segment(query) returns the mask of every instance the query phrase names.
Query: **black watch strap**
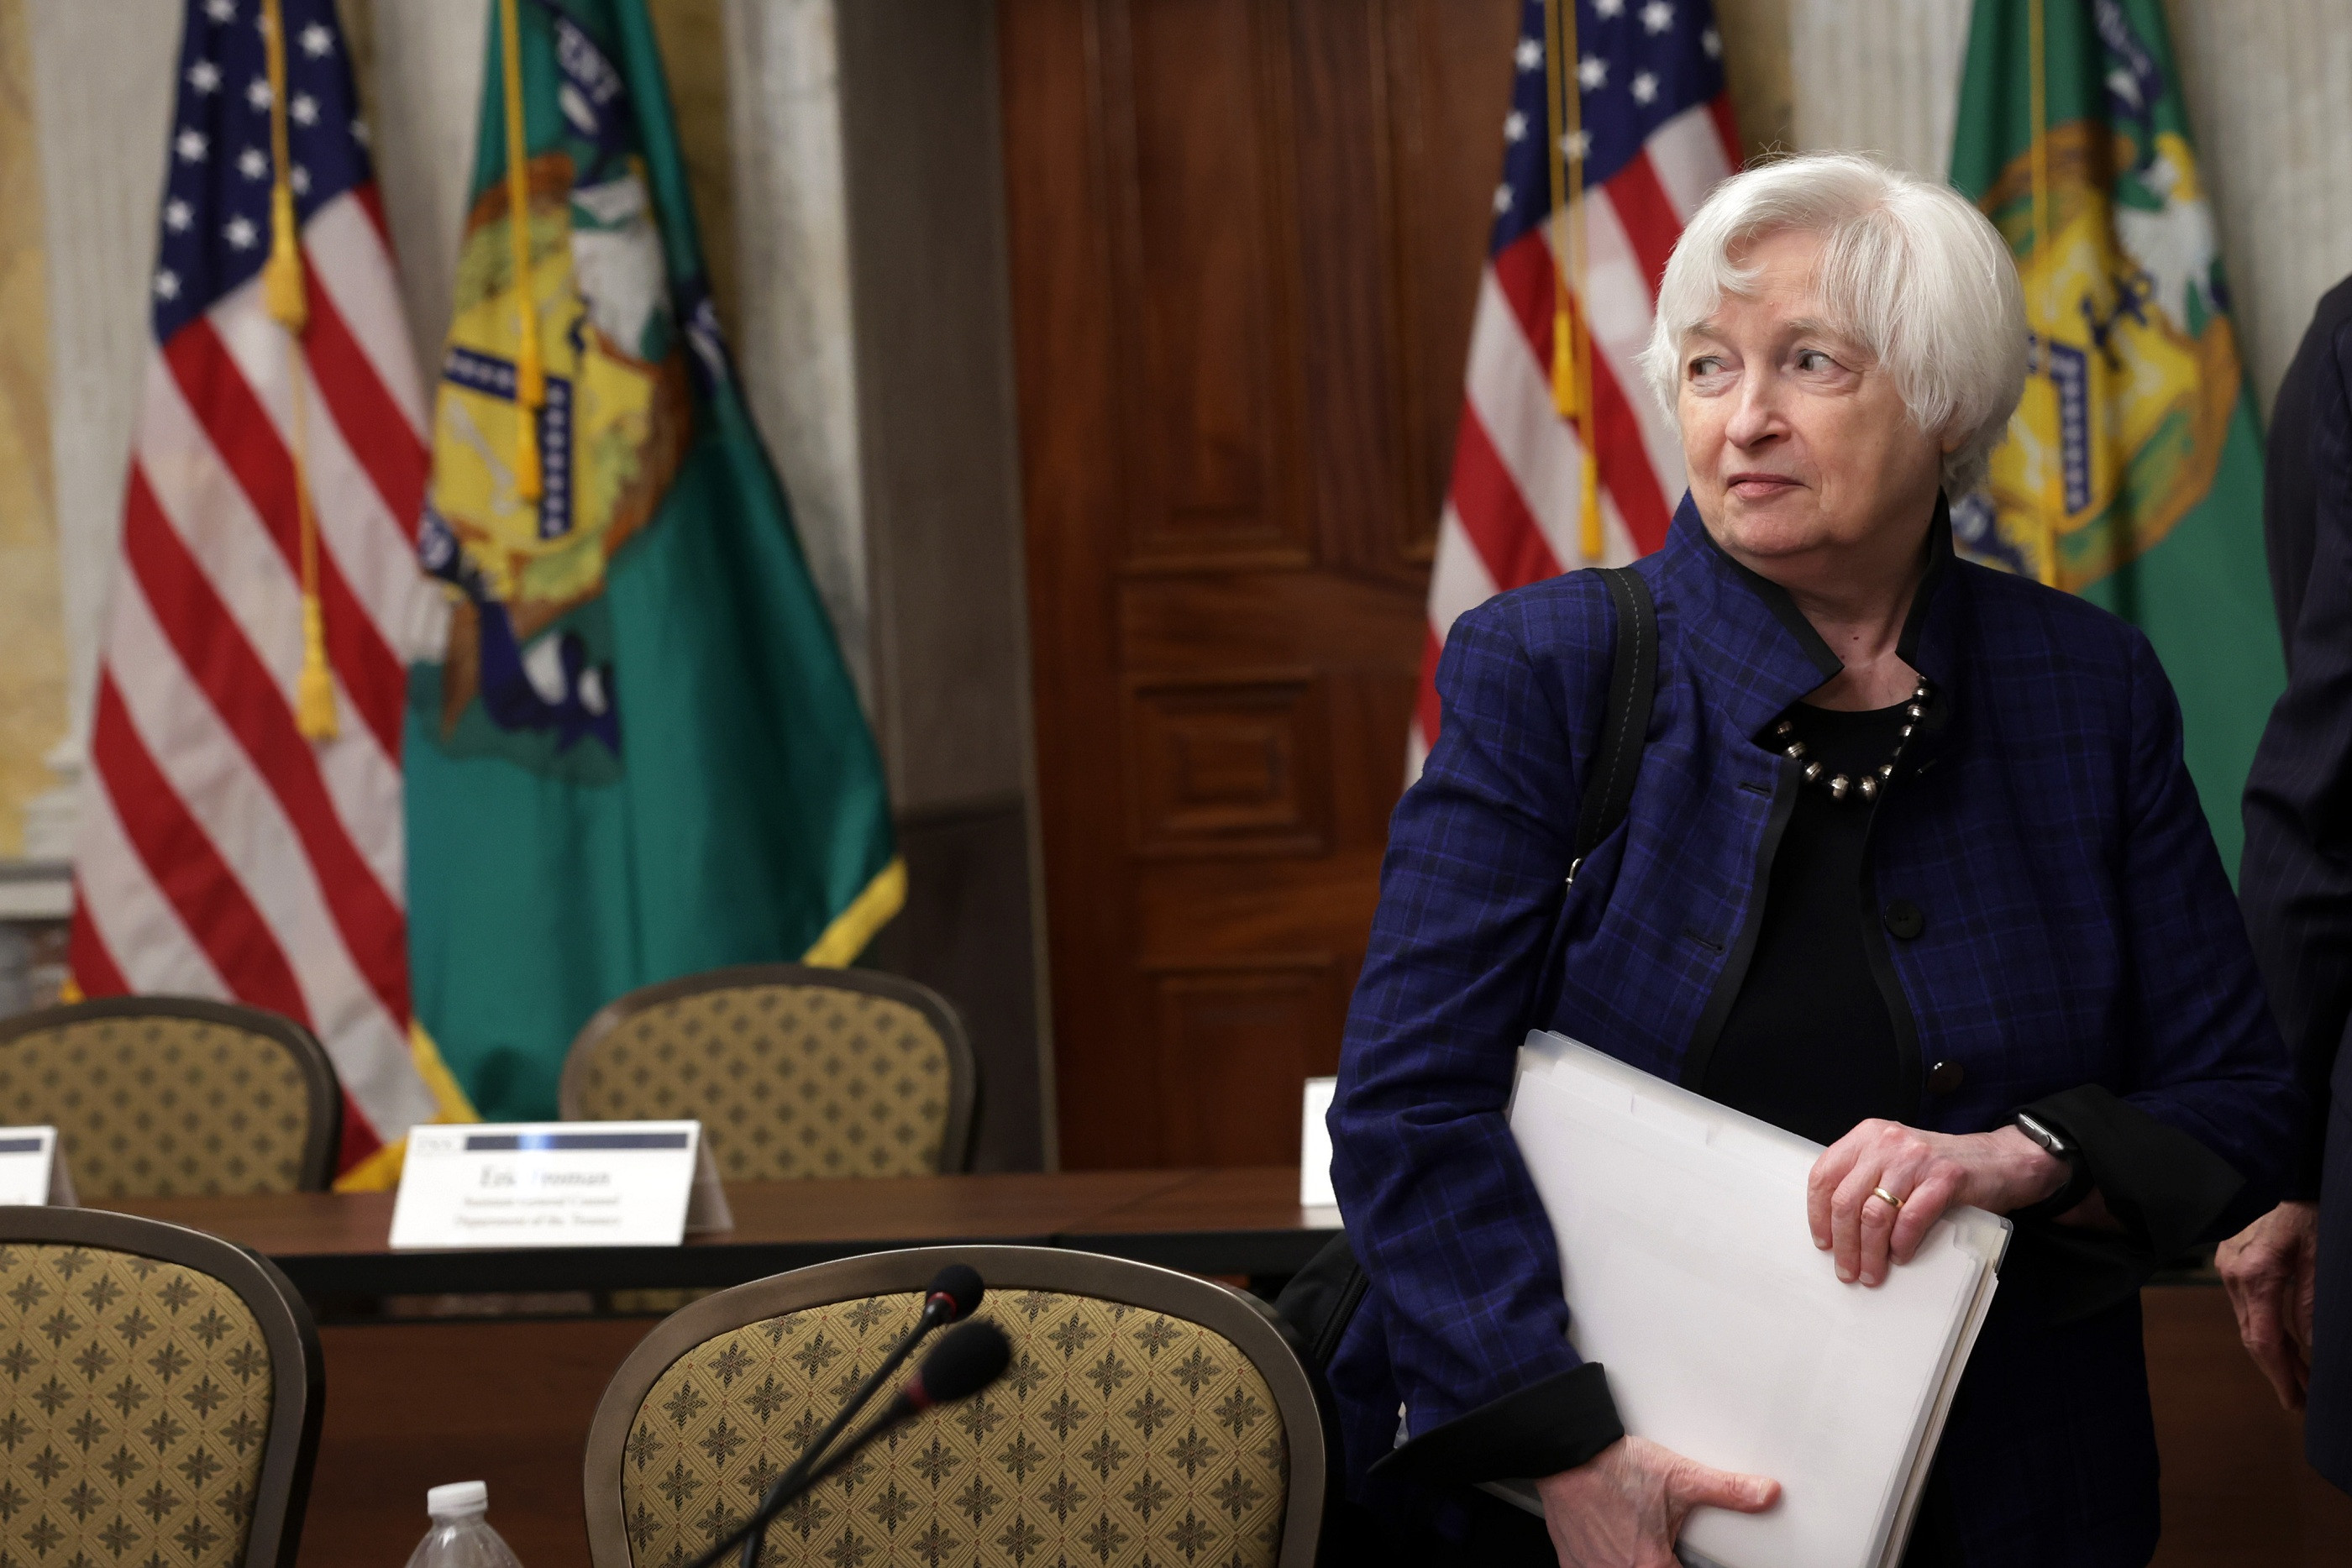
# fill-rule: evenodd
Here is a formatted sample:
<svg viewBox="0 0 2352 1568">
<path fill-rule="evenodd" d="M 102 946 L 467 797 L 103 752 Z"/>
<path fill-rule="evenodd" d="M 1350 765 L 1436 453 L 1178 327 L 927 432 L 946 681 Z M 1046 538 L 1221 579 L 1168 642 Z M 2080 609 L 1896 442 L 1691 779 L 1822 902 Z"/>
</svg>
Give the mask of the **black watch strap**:
<svg viewBox="0 0 2352 1568">
<path fill-rule="evenodd" d="M 2057 1192 L 2042 1201 L 2012 1212 L 2010 1217 L 2014 1223 L 2032 1223 L 2053 1219 L 2066 1213 L 2088 1197 L 2096 1183 L 2080 1149 L 2057 1131 L 2028 1113 L 2016 1113 L 2011 1124 L 2038 1145 L 2068 1164 L 2068 1177 Z"/>
</svg>

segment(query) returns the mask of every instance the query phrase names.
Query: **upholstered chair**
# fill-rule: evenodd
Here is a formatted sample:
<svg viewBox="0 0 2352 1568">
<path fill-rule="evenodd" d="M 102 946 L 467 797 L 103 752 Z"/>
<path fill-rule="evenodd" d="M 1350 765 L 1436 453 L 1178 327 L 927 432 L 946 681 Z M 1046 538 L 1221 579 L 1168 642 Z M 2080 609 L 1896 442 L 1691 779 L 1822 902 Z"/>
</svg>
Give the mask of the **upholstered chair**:
<svg viewBox="0 0 2352 1568">
<path fill-rule="evenodd" d="M 0 1562 L 31 1564 L 244 1564 L 250 1568 L 290 1568 L 295 1562 L 323 1401 L 320 1345 L 309 1315 L 290 1284 L 268 1261 L 208 1235 L 158 1222 L 90 1209 L 0 1207 Z"/>
<path fill-rule="evenodd" d="M 83 1200 L 326 1190 L 334 1175 L 341 1129 L 341 1092 L 332 1065 L 313 1034 L 289 1019 L 257 1009 L 186 998 L 135 997 L 86 1001 L 0 1019 L 0 1125 L 56 1124 L 77 1196 Z"/>
<path fill-rule="evenodd" d="M 1307 1376 L 1261 1305 L 1216 1283 L 1139 1263 L 1060 1249 L 971 1247 L 908 1249 L 819 1265 L 722 1291 L 676 1313 L 647 1336 L 609 1383 L 592 1426 L 584 1471 L 591 1558 L 596 1568 L 650 1568 L 688 1561 L 740 1521 L 848 1390 L 917 1320 L 923 1287 L 945 1263 L 970 1263 L 988 1283 L 977 1317 L 996 1322 L 1012 1341 L 1012 1367 L 981 1396 L 919 1416 L 790 1508 L 769 1530 L 763 1563 L 998 1563 L 1024 1567 L 1152 1562 L 1231 1568 L 1304 1568 L 1314 1560 L 1324 1492 L 1325 1441 Z"/>
<path fill-rule="evenodd" d="M 567 1058 L 558 1098 L 565 1120 L 699 1119 L 723 1178 L 730 1181 L 924 1175 L 965 1169 L 976 1105 L 975 1069 L 962 1026 L 947 1001 L 917 982 L 874 972 L 766 964 L 719 969 L 633 991 L 600 1010 L 581 1030 Z"/>
</svg>

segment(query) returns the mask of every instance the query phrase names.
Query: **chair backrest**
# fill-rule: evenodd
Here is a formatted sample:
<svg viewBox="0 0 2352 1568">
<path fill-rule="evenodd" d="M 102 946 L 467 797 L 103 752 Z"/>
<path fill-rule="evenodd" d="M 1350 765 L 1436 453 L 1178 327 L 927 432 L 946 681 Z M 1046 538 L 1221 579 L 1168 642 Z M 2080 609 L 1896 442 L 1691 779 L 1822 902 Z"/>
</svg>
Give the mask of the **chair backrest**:
<svg viewBox="0 0 2352 1568">
<path fill-rule="evenodd" d="M 342 1097 L 331 1063 L 311 1032 L 279 1015 L 244 1006 L 177 997 L 125 997 L 57 1007 L 0 1020 L 0 1124 L 56 1124 L 79 1197 L 91 1199 L 325 1190 L 333 1177 L 340 1138 Z"/>
<path fill-rule="evenodd" d="M 976 1067 L 960 1019 L 940 995 L 909 979 L 866 971 L 764 964 L 718 969 L 631 992 L 603 1009 L 583 1027 L 568 1054 L 558 1097 L 565 1120 L 699 1119 L 724 1179 L 752 1180 L 937 1174 L 965 1169 L 976 1105 Z"/>
<path fill-rule="evenodd" d="M 323 1403 L 320 1352 L 310 1317 L 289 1282 L 269 1262 L 211 1236 L 158 1222 L 90 1209 L 0 1207 L 0 1374 L 6 1377 L 0 1450 L 0 1561 L 31 1563 L 247 1564 L 247 1568 L 291 1568 L 296 1557 Z"/>
<path fill-rule="evenodd" d="M 975 1247 L 906 1249 L 819 1265 L 723 1291 L 669 1317 L 639 1345 L 609 1383 L 592 1427 L 584 1469 L 588 1530 L 594 1568 L 645 1568 L 689 1559 L 739 1523 L 848 1390 L 917 1320 L 924 1286 L 946 1262 L 969 1262 L 989 1284 L 979 1315 L 1003 1327 L 1013 1345 L 1013 1367 L 984 1395 L 925 1415 L 803 1499 L 770 1529 L 763 1562 L 777 1563 L 1181 1562 L 1226 1568 L 1304 1568 L 1314 1561 L 1325 1479 L 1324 1437 L 1307 1376 L 1263 1308 L 1213 1282 L 1139 1263 L 1060 1249 Z"/>
</svg>

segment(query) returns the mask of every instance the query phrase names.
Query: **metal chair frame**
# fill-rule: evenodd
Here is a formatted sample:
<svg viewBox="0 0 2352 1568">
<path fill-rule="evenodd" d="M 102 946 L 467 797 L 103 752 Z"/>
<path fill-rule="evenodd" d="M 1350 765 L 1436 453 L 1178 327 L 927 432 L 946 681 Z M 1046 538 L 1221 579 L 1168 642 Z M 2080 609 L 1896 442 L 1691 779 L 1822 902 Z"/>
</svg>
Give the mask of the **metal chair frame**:
<svg viewBox="0 0 2352 1568">
<path fill-rule="evenodd" d="M 1323 1427 L 1307 1374 L 1262 1303 L 1210 1281 L 1131 1260 L 1062 1249 L 1001 1246 L 905 1249 L 816 1265 L 730 1288 L 681 1309 L 651 1332 L 612 1376 L 593 1419 L 583 1470 L 587 1529 L 593 1568 L 635 1568 L 621 1500 L 625 1448 L 632 1425 L 656 1383 L 681 1355 L 722 1333 L 792 1312 L 864 1297 L 919 1291 L 946 1263 L 966 1263 L 980 1272 L 991 1291 L 1048 1291 L 1116 1301 L 1189 1322 L 1220 1334 L 1245 1356 L 1265 1380 L 1282 1423 L 1289 1458 L 1283 1537 L 1276 1568 L 1312 1568 L 1324 1505 L 1327 1458 Z"/>
<path fill-rule="evenodd" d="M 0 1054 L 23 1036 L 94 1019 L 159 1018 L 191 1019 L 228 1027 L 269 1040 L 294 1061 L 302 1077 L 310 1120 L 298 1170 L 297 1191 L 328 1191 L 337 1170 L 341 1126 L 341 1089 L 333 1063 L 314 1034 L 294 1020 L 259 1008 L 196 998 L 171 996 L 126 996 L 65 1004 L 0 1019 Z"/>
<path fill-rule="evenodd" d="M 269 1260 L 209 1235 L 171 1224 L 99 1209 L 0 1206 L 0 1244 L 30 1242 L 79 1245 L 142 1256 L 188 1268 L 226 1283 L 255 1315 L 270 1355 L 273 1380 L 270 1418 L 244 1556 L 244 1568 L 295 1568 L 322 1419 L 324 1401 L 323 1357 L 313 1321 L 296 1289 Z"/>
<path fill-rule="evenodd" d="M 637 1014 L 652 1007 L 711 991 L 771 986 L 823 988 L 879 997 L 913 1008 L 934 1028 L 946 1047 L 950 1069 L 950 1096 L 939 1173 L 958 1174 L 969 1168 L 978 1109 L 978 1077 L 975 1059 L 960 1016 L 943 996 L 914 980 L 874 971 L 812 967 L 793 964 L 760 964 L 717 968 L 631 991 L 604 1007 L 581 1029 L 568 1052 L 559 1085 L 559 1114 L 564 1121 L 586 1120 L 581 1107 L 582 1083 L 588 1060 L 611 1033 Z"/>
</svg>

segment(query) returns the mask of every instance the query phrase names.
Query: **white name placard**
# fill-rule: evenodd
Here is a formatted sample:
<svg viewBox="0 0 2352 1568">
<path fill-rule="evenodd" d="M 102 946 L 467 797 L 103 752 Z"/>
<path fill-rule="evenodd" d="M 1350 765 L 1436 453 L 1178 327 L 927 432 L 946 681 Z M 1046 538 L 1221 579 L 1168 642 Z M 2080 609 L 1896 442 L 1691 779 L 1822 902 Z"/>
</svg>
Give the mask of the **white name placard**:
<svg viewBox="0 0 2352 1568">
<path fill-rule="evenodd" d="M 0 1127 L 0 1205 L 74 1207 L 77 1202 L 54 1126 Z"/>
<path fill-rule="evenodd" d="M 730 1221 L 698 1121 L 425 1125 L 411 1128 L 389 1240 L 394 1249 L 422 1249 L 677 1245 L 688 1228 L 725 1228 Z"/>
<path fill-rule="evenodd" d="M 1335 1097 L 1336 1077 L 1307 1078 L 1304 1092 L 1299 1203 L 1302 1207 L 1318 1211 L 1318 1220 L 1324 1218 L 1320 1211 L 1329 1211 L 1328 1223 L 1337 1224 L 1337 1201 L 1330 1172 L 1332 1147 L 1326 1118 Z"/>
</svg>

